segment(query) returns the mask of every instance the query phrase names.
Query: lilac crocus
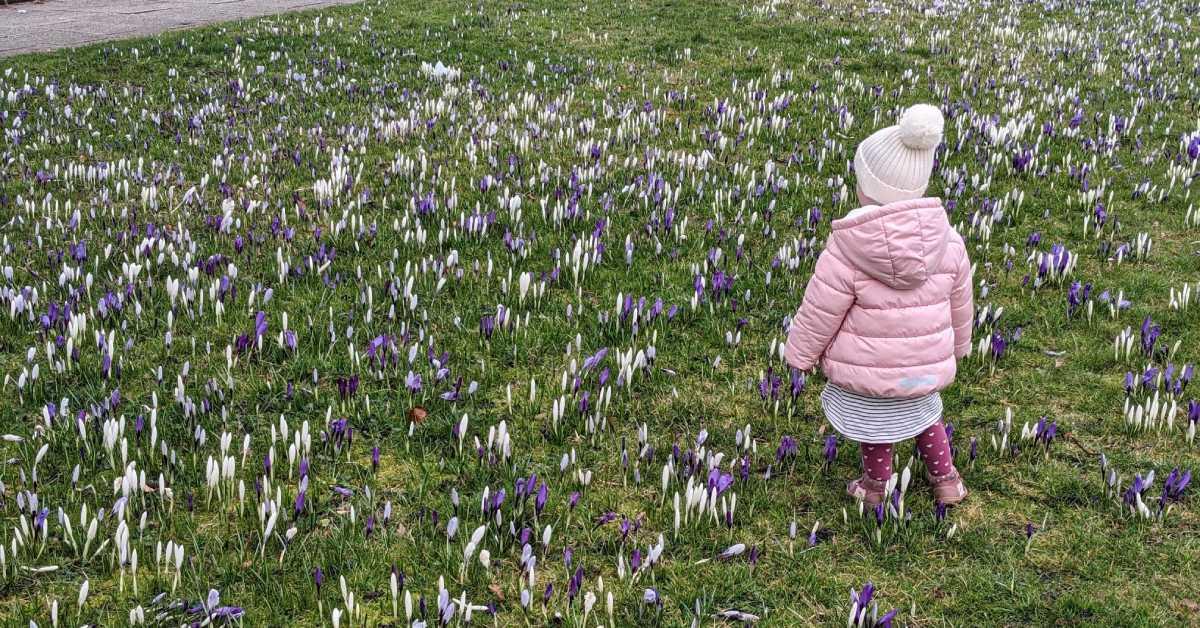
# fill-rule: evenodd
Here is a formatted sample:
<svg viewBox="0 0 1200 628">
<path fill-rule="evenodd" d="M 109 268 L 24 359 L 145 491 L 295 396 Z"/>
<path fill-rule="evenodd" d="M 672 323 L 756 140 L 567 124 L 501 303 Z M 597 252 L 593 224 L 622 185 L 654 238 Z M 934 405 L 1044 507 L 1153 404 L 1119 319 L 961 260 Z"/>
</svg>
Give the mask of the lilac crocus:
<svg viewBox="0 0 1200 628">
<path fill-rule="evenodd" d="M 740 555 L 745 551 L 746 547 L 743 543 L 739 543 L 728 547 L 720 553 L 717 557 L 718 560 L 730 560 Z"/>
<path fill-rule="evenodd" d="M 405 378 L 405 385 L 409 392 L 412 393 L 419 392 L 422 387 L 422 379 L 420 375 L 410 370 Z"/>
<path fill-rule="evenodd" d="M 254 336 L 256 340 L 263 338 L 267 332 L 268 325 L 266 318 L 266 313 L 262 311 L 258 311 L 255 317 Z"/>
</svg>

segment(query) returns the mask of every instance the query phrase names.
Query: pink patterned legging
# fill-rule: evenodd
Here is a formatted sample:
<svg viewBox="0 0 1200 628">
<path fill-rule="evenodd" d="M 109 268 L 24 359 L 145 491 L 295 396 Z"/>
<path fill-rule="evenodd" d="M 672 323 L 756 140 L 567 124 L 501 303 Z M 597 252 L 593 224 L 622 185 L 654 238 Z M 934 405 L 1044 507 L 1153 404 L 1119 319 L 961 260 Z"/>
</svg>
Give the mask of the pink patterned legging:
<svg viewBox="0 0 1200 628">
<path fill-rule="evenodd" d="M 930 474 L 935 477 L 943 476 L 955 470 L 944 423 L 940 419 L 916 437 L 918 453 L 923 460 Z M 893 444 L 878 444 L 860 443 L 863 469 L 872 480 L 883 481 L 890 479 L 892 474 Z"/>
</svg>

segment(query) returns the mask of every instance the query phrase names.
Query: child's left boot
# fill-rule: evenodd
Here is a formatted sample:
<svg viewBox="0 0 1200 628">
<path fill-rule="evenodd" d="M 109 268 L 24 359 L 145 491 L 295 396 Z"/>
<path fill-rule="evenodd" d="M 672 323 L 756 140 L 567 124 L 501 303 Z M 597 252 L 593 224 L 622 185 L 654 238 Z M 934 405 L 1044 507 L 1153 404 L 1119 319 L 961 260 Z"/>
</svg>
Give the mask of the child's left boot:
<svg viewBox="0 0 1200 628">
<path fill-rule="evenodd" d="M 935 501 L 939 501 L 948 506 L 959 504 L 970 494 L 956 468 L 946 475 L 934 476 L 927 472 L 926 477 L 931 487 Z"/>
</svg>

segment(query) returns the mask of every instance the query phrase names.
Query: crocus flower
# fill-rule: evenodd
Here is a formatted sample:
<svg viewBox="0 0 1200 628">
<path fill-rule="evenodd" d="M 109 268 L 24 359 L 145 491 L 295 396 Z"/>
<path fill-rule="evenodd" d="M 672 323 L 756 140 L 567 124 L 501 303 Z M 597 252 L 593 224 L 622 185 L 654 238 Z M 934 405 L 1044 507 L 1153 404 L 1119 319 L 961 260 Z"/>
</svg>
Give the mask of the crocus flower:
<svg viewBox="0 0 1200 628">
<path fill-rule="evenodd" d="M 872 600 L 874 593 L 874 587 L 871 582 L 867 582 L 862 588 L 861 592 L 851 589 L 851 608 L 849 625 L 854 626 L 861 626 L 871 605 Z"/>
<path fill-rule="evenodd" d="M 1175 468 L 1170 473 L 1164 483 L 1163 495 L 1165 500 L 1175 501 L 1179 501 L 1183 498 L 1183 494 L 1190 482 L 1192 475 L 1191 470 L 1186 470 L 1181 472 L 1179 468 Z"/>
<path fill-rule="evenodd" d="M 568 584 L 568 605 L 577 595 L 581 589 L 584 577 L 584 571 L 582 567 L 577 567 L 575 572 Z"/>
<path fill-rule="evenodd" d="M 826 468 L 832 466 L 837 456 L 837 440 L 835 436 L 831 435 L 826 437 L 823 452 Z"/>
<path fill-rule="evenodd" d="M 743 543 L 739 543 L 730 546 L 721 552 L 717 557 L 720 560 L 729 560 L 741 555 L 745 551 L 746 547 Z"/>
<path fill-rule="evenodd" d="M 548 488 L 544 481 L 540 485 L 535 501 L 535 512 L 540 515 L 544 509 L 548 496 Z"/>
<path fill-rule="evenodd" d="M 1151 318 L 1148 315 L 1143 321 L 1141 328 L 1141 344 L 1143 352 L 1146 356 L 1151 356 L 1155 348 L 1158 339 L 1161 334 L 1161 327 L 1153 323 Z"/>
<path fill-rule="evenodd" d="M 797 454 L 798 448 L 796 441 L 792 437 L 785 435 L 782 438 L 776 452 L 776 461 L 780 462 L 787 458 L 793 457 Z"/>
</svg>

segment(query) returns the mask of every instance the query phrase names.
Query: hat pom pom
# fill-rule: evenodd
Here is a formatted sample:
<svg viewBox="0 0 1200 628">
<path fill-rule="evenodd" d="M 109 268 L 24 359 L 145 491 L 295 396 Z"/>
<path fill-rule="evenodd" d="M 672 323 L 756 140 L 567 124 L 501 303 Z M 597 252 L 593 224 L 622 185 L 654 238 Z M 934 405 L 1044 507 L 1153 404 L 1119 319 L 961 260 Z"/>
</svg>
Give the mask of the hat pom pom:
<svg viewBox="0 0 1200 628">
<path fill-rule="evenodd" d="M 902 143 L 910 149 L 921 150 L 929 150 L 935 148 L 942 140 L 944 124 L 944 119 L 940 110 L 930 104 L 919 104 L 911 107 L 903 113 L 899 122 L 899 132 Z"/>
</svg>

